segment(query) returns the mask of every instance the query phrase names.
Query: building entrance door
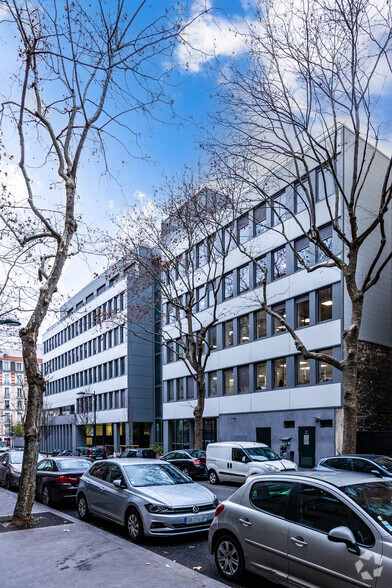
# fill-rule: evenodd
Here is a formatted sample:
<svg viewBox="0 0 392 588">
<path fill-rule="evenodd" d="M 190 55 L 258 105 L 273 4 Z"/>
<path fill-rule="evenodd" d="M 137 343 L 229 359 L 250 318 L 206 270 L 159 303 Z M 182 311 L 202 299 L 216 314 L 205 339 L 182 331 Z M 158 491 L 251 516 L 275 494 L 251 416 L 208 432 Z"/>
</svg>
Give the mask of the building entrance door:
<svg viewBox="0 0 392 588">
<path fill-rule="evenodd" d="M 263 443 L 271 447 L 271 427 L 256 427 L 256 441 L 260 443 Z"/>
<path fill-rule="evenodd" d="M 299 463 L 299 467 L 308 468 L 314 467 L 315 463 L 315 427 L 299 427 L 298 430 Z"/>
</svg>

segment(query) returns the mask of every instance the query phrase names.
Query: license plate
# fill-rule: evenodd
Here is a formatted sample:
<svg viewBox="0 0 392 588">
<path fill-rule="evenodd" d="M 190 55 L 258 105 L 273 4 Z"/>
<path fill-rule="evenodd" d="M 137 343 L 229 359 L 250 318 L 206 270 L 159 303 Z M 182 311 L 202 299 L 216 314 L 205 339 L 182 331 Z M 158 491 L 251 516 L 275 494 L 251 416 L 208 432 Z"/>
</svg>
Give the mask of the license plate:
<svg viewBox="0 0 392 588">
<path fill-rule="evenodd" d="M 185 524 L 190 524 L 197 523 L 206 522 L 209 520 L 209 516 L 207 515 L 198 515 L 194 516 L 186 517 L 184 520 Z"/>
</svg>

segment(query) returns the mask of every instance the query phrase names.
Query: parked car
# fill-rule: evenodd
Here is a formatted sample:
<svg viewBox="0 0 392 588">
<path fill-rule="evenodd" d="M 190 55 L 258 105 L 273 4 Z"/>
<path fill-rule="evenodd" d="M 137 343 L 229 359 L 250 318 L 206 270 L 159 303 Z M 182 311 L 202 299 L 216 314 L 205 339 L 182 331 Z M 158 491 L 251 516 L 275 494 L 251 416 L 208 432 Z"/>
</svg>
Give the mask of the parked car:
<svg viewBox="0 0 392 588">
<path fill-rule="evenodd" d="M 248 476 L 276 471 L 287 470 L 298 470 L 297 466 L 294 462 L 281 458 L 269 447 L 263 443 L 243 441 L 245 442 L 229 442 L 211 443 L 207 445 L 206 458 L 206 464 L 209 480 L 211 484 L 217 484 L 221 481 L 244 482 Z"/>
<path fill-rule="evenodd" d="M 98 446 L 92 447 L 82 447 L 78 448 L 78 455 L 81 457 L 87 457 L 93 460 L 96 460 L 107 459 L 107 455 L 106 450 L 104 446 Z"/>
<path fill-rule="evenodd" d="M 162 460 L 167 461 L 178 468 L 186 475 L 193 477 L 206 477 L 206 452 L 202 450 L 189 449 L 179 450 L 170 452 L 161 457 Z"/>
<path fill-rule="evenodd" d="M 145 448 L 128 448 L 130 449 L 126 449 L 121 453 L 120 458 L 135 458 L 152 459 L 156 459 L 156 454 L 154 450 L 153 449 Z"/>
<path fill-rule="evenodd" d="M 44 459 L 38 463 L 36 477 L 36 498 L 40 499 L 46 506 L 50 506 L 54 502 L 66 499 L 75 499 L 76 496 L 80 478 L 83 474 L 92 464 L 92 460 L 80 457 L 52 457 Z"/>
<path fill-rule="evenodd" d="M 118 458 L 110 460 L 97 462 L 81 477 L 77 496 L 78 516 L 84 521 L 92 514 L 111 520 L 125 527 L 129 539 L 134 542 L 141 542 L 145 536 L 165 536 L 185 534 L 208 530 L 218 503 L 216 496 L 206 488 L 194 482 L 172 465 L 160 460 Z"/>
<path fill-rule="evenodd" d="M 345 455 L 323 458 L 319 462 L 313 469 L 323 471 L 337 470 L 352 471 L 374 475 L 380 477 L 392 477 L 392 458 L 384 455 L 359 455 Z"/>
<path fill-rule="evenodd" d="M 18 488 L 21 474 L 21 472 L 24 452 L 20 451 L 11 450 L 4 453 L 0 458 L 0 483 L 4 484 L 5 488 L 9 489 Z M 43 455 L 39 454 L 38 457 L 38 461 L 43 460 Z"/>
<path fill-rule="evenodd" d="M 238 582 L 245 569 L 284 586 L 301 586 L 329 588 L 351 588 L 355 586 L 385 588 L 390 588 L 392 573 L 392 481 L 348 472 L 308 472 L 278 473 L 252 477 L 236 492 L 217 508 L 215 518 L 209 530 L 209 547 L 221 575 L 231 582 Z"/>
</svg>

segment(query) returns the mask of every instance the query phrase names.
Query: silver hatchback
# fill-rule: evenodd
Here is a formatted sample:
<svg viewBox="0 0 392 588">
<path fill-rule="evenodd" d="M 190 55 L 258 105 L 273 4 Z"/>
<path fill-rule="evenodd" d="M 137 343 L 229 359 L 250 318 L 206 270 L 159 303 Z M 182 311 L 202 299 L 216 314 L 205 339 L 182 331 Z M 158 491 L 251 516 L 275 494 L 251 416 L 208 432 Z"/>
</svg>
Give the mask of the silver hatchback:
<svg viewBox="0 0 392 588">
<path fill-rule="evenodd" d="M 285 586 L 335 588 L 364 587 L 391 588 L 392 580 L 392 481 L 376 479 L 372 476 L 341 472 L 316 472 L 302 473 L 279 473 L 254 477 L 217 508 L 216 515 L 209 532 L 209 542 L 210 552 L 215 554 L 215 560 L 219 571 L 225 579 L 234 582 L 239 580 L 245 569 Z"/>
<path fill-rule="evenodd" d="M 159 460 L 121 458 L 96 462 L 81 478 L 77 495 L 78 514 L 82 520 L 86 520 L 90 513 L 113 521 L 124 526 L 131 541 L 140 542 L 144 537 L 157 535 L 164 536 L 185 534 L 208 530 L 213 518 L 218 501 L 215 495 L 206 488 L 194 482 L 172 465 Z"/>
</svg>

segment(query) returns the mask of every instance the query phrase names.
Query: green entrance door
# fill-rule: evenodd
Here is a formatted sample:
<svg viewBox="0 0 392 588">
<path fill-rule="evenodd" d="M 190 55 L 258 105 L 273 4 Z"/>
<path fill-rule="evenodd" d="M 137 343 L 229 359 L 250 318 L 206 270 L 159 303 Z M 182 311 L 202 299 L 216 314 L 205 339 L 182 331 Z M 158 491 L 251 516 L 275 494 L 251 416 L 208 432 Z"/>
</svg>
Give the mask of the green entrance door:
<svg viewBox="0 0 392 588">
<path fill-rule="evenodd" d="M 315 427 L 299 427 L 299 437 L 298 441 L 299 451 L 299 467 L 308 468 L 314 467 L 315 463 Z"/>
<path fill-rule="evenodd" d="M 263 443 L 271 447 L 271 428 L 269 427 L 256 427 L 256 441 L 262 443 Z"/>
</svg>

